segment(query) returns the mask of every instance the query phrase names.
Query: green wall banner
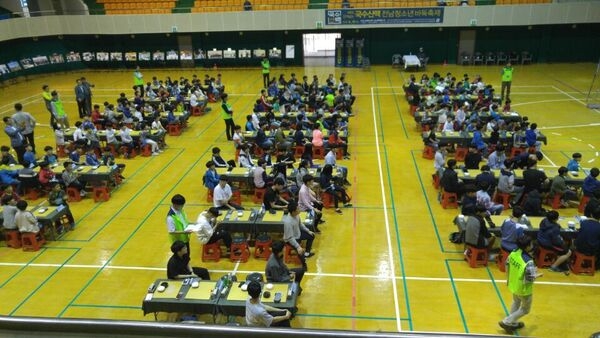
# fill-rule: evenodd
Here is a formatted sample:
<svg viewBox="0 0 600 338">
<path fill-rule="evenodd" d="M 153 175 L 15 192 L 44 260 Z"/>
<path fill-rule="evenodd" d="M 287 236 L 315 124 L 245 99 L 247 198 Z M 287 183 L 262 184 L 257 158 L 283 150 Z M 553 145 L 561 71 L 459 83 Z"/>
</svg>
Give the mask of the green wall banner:
<svg viewBox="0 0 600 338">
<path fill-rule="evenodd" d="M 349 9 L 325 10 L 325 21 L 327 25 L 344 25 L 389 24 L 405 24 L 428 23 L 443 23 L 444 7 L 431 7 L 429 8 L 406 8 L 384 9 Z"/>
</svg>

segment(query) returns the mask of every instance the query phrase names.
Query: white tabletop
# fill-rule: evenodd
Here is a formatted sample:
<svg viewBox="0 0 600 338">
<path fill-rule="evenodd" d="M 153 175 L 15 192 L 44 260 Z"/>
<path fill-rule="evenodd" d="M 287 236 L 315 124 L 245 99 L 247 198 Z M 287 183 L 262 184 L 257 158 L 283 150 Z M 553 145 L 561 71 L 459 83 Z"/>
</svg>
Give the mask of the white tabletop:
<svg viewBox="0 0 600 338">
<path fill-rule="evenodd" d="M 421 63 L 419 59 L 416 55 L 404 55 L 403 58 L 405 69 L 408 67 L 414 66 L 421 67 Z"/>
</svg>

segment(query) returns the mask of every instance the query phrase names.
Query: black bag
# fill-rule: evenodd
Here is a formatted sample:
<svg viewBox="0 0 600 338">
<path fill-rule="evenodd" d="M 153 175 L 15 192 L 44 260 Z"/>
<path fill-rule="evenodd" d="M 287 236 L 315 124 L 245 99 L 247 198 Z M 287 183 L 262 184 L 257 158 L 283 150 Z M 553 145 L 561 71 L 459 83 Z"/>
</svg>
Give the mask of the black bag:
<svg viewBox="0 0 600 338">
<path fill-rule="evenodd" d="M 465 239 L 465 232 L 463 231 L 459 231 L 461 232 L 452 232 L 449 236 L 449 241 L 453 243 L 458 244 L 464 243 Z"/>
</svg>

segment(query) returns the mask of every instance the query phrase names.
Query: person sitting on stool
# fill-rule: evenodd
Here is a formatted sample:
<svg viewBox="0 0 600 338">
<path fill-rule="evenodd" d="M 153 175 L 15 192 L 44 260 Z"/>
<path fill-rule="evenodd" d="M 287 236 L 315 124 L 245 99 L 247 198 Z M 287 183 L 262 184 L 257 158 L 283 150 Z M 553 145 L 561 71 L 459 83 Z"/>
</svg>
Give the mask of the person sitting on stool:
<svg viewBox="0 0 600 338">
<path fill-rule="evenodd" d="M 183 241 L 176 240 L 171 246 L 172 255 L 168 262 L 167 269 L 167 277 L 170 279 L 180 279 L 200 277 L 203 280 L 210 280 L 210 276 L 207 269 L 198 267 L 191 267 L 187 246 Z"/>
<path fill-rule="evenodd" d="M 247 326 L 262 327 L 269 327 L 273 326 L 284 327 L 291 327 L 290 323 L 290 319 L 292 315 L 290 311 L 263 304 L 260 299 L 261 293 L 261 284 L 256 281 L 251 281 L 248 285 L 247 290 L 250 297 L 246 300 L 245 317 Z M 266 294 L 264 298 L 268 298 Z"/>
<path fill-rule="evenodd" d="M 305 268 L 295 268 L 289 269 L 283 261 L 283 255 L 284 243 L 281 241 L 275 241 L 271 244 L 272 253 L 268 259 L 265 271 L 266 278 L 268 282 L 296 282 L 298 285 L 298 297 L 302 292 L 302 288 L 299 286 L 302 280 L 305 272 Z"/>
</svg>

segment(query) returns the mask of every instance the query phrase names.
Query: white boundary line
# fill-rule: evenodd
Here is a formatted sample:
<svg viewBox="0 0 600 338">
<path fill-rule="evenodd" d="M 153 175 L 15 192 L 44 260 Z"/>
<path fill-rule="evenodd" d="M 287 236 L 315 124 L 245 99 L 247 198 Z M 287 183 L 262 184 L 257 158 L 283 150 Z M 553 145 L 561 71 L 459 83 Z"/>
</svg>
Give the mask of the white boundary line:
<svg viewBox="0 0 600 338">
<path fill-rule="evenodd" d="M 374 87 L 371 87 L 372 114 L 374 123 L 375 141 L 376 151 L 378 163 L 379 174 L 381 189 L 381 194 L 383 202 L 384 215 L 387 239 L 390 268 L 389 276 L 396 277 L 395 271 L 394 254 L 392 248 L 391 241 L 389 220 L 387 210 L 387 203 L 386 192 L 383 178 L 381 154 L 377 124 L 376 110 L 375 107 Z M 392 278 L 393 295 L 394 299 L 397 328 L 398 332 L 402 331 L 397 288 L 396 278 Z"/>
<path fill-rule="evenodd" d="M 553 85 L 552 84 L 552 88 L 569 97 L 587 107 L 587 104 L 581 100 L 574 97 L 568 93 L 560 89 Z M 600 111 L 596 109 L 591 109 L 597 113 L 600 113 Z"/>
<path fill-rule="evenodd" d="M 54 267 L 71 268 L 99 269 L 103 267 L 102 265 L 69 264 L 45 263 L 0 263 L 0 266 Z M 479 283 L 491 283 L 492 279 L 464 278 L 455 278 L 451 279 L 446 277 L 421 277 L 417 276 L 409 277 L 397 276 L 393 279 L 402 279 L 421 281 L 446 282 L 452 281 Z M 382 280 L 392 279 L 390 276 L 369 275 L 361 274 L 325 273 L 306 273 L 307 276 L 316 276 L 336 278 L 351 278 L 374 279 L 384 279 Z M 557 282 L 547 281 L 536 281 L 536 284 L 552 285 L 573 287 L 589 287 L 600 288 L 600 283 Z M 123 266 L 115 266 L 107 265 L 103 269 L 126 270 L 149 271 L 157 271 L 164 272 L 166 268 L 162 267 Z M 244 274 L 249 274 L 256 271 L 238 270 L 234 269 L 237 273 Z M 228 273 L 233 270 L 209 270 L 210 272 L 221 273 Z M 495 279 L 494 282 L 499 283 L 503 283 L 507 280 L 499 279 Z"/>
<path fill-rule="evenodd" d="M 558 126 L 542 127 L 537 128 L 541 130 L 559 129 L 576 128 L 587 127 L 600 126 L 600 123 L 589 123 L 591 124 L 587 124 L 567 125 Z"/>
</svg>

